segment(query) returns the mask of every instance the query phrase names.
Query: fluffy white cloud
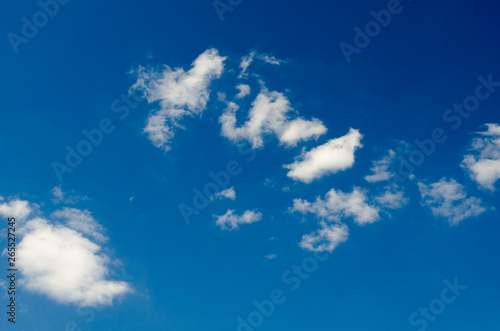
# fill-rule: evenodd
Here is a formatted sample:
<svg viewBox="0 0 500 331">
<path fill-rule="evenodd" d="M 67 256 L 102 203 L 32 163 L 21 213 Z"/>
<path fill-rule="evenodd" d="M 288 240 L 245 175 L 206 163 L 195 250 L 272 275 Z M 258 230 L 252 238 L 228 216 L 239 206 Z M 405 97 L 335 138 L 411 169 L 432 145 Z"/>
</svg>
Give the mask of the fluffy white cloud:
<svg viewBox="0 0 500 331">
<path fill-rule="evenodd" d="M 300 199 L 294 199 L 294 204 L 292 211 L 300 212 L 304 214 L 311 213 L 316 215 L 317 217 L 326 219 L 330 221 L 339 221 L 343 218 L 352 217 L 357 224 L 361 225 L 369 223 L 373 223 L 379 219 L 379 208 L 368 203 L 368 199 L 364 191 L 355 187 L 351 193 L 346 193 L 332 189 L 325 195 L 325 199 L 318 197 L 313 203 Z"/>
<path fill-rule="evenodd" d="M 228 210 L 225 215 L 217 216 L 216 225 L 220 226 L 224 230 L 235 230 L 239 229 L 239 226 L 243 224 L 249 224 L 263 220 L 262 219 L 262 214 L 259 212 L 247 210 L 242 215 L 238 215 L 234 214 L 234 210 Z"/>
<path fill-rule="evenodd" d="M 0 203 L 0 215 L 5 218 L 9 218 L 13 217 L 17 220 L 19 219 L 24 220 L 33 210 L 29 203 L 26 201 L 15 199 L 8 202 L 4 202 Z M 3 197 L 0 201 L 4 201 Z"/>
<path fill-rule="evenodd" d="M 476 181 L 481 187 L 494 191 L 494 185 L 497 180 L 500 179 L 500 126 L 497 124 L 486 124 L 487 128 L 486 132 L 480 132 L 481 137 L 473 139 L 472 143 L 471 154 L 465 156 L 463 161 L 462 166 L 467 169 L 472 179 Z"/>
<path fill-rule="evenodd" d="M 313 233 L 304 235 L 299 245 L 304 249 L 311 251 L 321 252 L 326 251 L 330 252 L 334 250 L 337 245 L 341 243 L 346 242 L 349 236 L 349 232 L 348 227 L 344 224 L 335 224 L 329 225 L 324 222 L 320 222 L 321 228 Z"/>
<path fill-rule="evenodd" d="M 162 70 L 157 70 L 140 66 L 135 72 L 137 76 L 137 81 L 131 88 L 142 92 L 150 104 L 159 101 L 161 109 L 151 112 L 144 130 L 155 146 L 169 150 L 169 144 L 174 136 L 176 127 L 181 127 L 177 122 L 185 116 L 191 116 L 199 114 L 205 109 L 210 95 L 209 86 L 212 81 L 220 77 L 224 69 L 225 57 L 221 57 L 216 49 L 209 49 L 200 55 L 194 62 L 191 69 L 187 72 L 180 68 L 172 69 L 165 65 Z"/>
<path fill-rule="evenodd" d="M 226 189 L 216 194 L 215 195 L 215 199 L 220 199 L 227 198 L 233 200 L 237 199 L 236 198 L 236 193 L 233 186 L 230 188 Z"/>
<path fill-rule="evenodd" d="M 328 174 L 335 173 L 342 170 L 345 170 L 353 166 L 355 160 L 354 156 L 355 152 L 358 148 L 362 147 L 361 140 L 363 136 L 358 130 L 351 128 L 349 132 L 344 136 L 330 140 L 326 143 L 307 152 L 304 151 L 293 164 L 286 165 L 283 167 L 290 169 L 287 176 L 305 183 L 309 183 Z"/>
<path fill-rule="evenodd" d="M 82 307 L 111 304 L 115 297 L 131 291 L 129 284 L 121 281 L 110 281 L 105 279 L 109 273 L 108 265 L 112 262 L 109 257 L 101 252 L 101 247 L 97 244 L 86 238 L 79 232 L 62 225 L 54 225 L 43 219 L 37 218 L 28 222 L 24 230 L 25 234 L 18 246 L 18 255 L 22 257 L 17 263 L 22 275 L 21 283 L 29 290 L 43 294 L 61 303 L 71 303 Z"/>
<path fill-rule="evenodd" d="M 89 212 L 71 208 L 64 208 L 53 213 L 52 217 L 62 222 L 50 221 L 44 218 L 31 216 L 34 205 L 27 201 L 17 200 L 0 203 L 0 215 L 7 217 L 15 217 L 23 220 L 16 230 L 18 241 L 17 254 L 20 258 L 17 265 L 21 275 L 19 285 L 27 289 L 47 296 L 61 303 L 69 303 L 81 306 L 94 306 L 111 304 L 114 298 L 131 291 L 130 284 L 119 281 L 111 281 L 106 278 L 110 272 L 109 266 L 117 261 L 112 261 L 99 244 L 107 240 L 103 233 L 103 228 L 92 217 Z"/>
<path fill-rule="evenodd" d="M 310 122 L 300 118 L 292 120 L 289 115 L 293 110 L 288 99 L 281 93 L 275 91 L 271 92 L 264 87 L 254 101 L 248 115 L 249 119 L 240 127 L 236 127 L 236 113 L 240 108 L 235 102 L 229 102 L 227 108 L 221 116 L 219 120 L 222 126 L 222 135 L 227 138 L 235 142 L 247 141 L 252 144 L 252 148 L 258 148 L 263 146 L 263 138 L 265 135 L 276 134 L 282 144 L 293 146 L 299 141 L 306 140 L 323 135 L 327 130 L 320 120 L 314 119 Z"/>
<path fill-rule="evenodd" d="M 235 87 L 239 90 L 239 92 L 236 96 L 236 99 L 240 99 L 245 97 L 246 96 L 250 94 L 250 86 L 245 84 L 239 84 L 239 85 Z"/>
<path fill-rule="evenodd" d="M 389 150 L 388 155 L 380 159 L 373 161 L 373 165 L 370 169 L 374 174 L 365 176 L 365 180 L 371 183 L 373 183 L 387 180 L 394 176 L 394 173 L 387 170 L 393 161 L 396 154 L 393 150 Z"/>
<path fill-rule="evenodd" d="M 301 118 L 298 118 L 294 120 L 287 123 L 279 138 L 281 143 L 290 146 L 296 146 L 298 142 L 302 141 L 306 141 L 312 137 L 317 138 L 327 132 L 327 129 L 320 120 L 314 118 L 310 121 L 305 120 Z"/>
<path fill-rule="evenodd" d="M 448 180 L 443 178 L 438 182 L 427 185 L 423 183 L 418 183 L 419 189 L 423 200 L 423 204 L 428 206 L 431 210 L 434 216 L 447 218 L 450 224 L 454 225 L 467 218 L 474 217 L 479 215 L 486 211 L 486 209 L 480 199 L 473 197 L 468 198 L 463 186 L 454 180 L 452 179 Z"/>
</svg>

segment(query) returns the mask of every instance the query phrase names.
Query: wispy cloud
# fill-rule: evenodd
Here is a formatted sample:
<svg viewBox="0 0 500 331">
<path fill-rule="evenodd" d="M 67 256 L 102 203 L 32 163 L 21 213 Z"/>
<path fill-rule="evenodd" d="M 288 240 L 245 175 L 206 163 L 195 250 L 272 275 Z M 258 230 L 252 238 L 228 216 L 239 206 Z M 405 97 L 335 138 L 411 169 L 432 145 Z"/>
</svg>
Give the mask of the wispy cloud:
<svg viewBox="0 0 500 331">
<path fill-rule="evenodd" d="M 217 216 L 216 225 L 220 226 L 222 230 L 238 230 L 240 225 L 254 223 L 262 220 L 262 215 L 260 212 L 247 210 L 241 215 L 234 214 L 234 210 L 229 210 L 223 215 Z"/>
<path fill-rule="evenodd" d="M 324 221 L 320 223 L 321 228 L 320 229 L 309 234 L 304 235 L 299 245 L 304 249 L 309 251 L 322 252 L 326 251 L 329 252 L 333 251 L 340 243 L 346 242 L 349 236 L 349 232 L 348 227 L 344 224 L 335 224 L 329 225 Z"/>
<path fill-rule="evenodd" d="M 487 210 L 482 201 L 475 197 L 467 198 L 467 194 L 464 189 L 463 185 L 458 183 L 453 179 L 442 178 L 439 182 L 432 183 L 428 185 L 420 182 L 418 184 L 423 201 L 423 204 L 430 208 L 434 216 L 447 218 L 451 225 L 455 225 L 467 218 L 478 216 Z"/>
</svg>

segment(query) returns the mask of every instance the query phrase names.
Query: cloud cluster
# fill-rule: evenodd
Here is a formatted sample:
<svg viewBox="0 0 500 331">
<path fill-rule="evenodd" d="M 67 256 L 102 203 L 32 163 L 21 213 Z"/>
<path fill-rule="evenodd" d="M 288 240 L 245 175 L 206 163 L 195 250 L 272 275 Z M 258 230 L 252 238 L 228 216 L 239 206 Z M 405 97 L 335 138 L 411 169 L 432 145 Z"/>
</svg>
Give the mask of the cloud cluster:
<svg viewBox="0 0 500 331">
<path fill-rule="evenodd" d="M 480 132 L 481 137 L 474 138 L 472 142 L 471 154 L 465 155 L 462 165 L 465 169 L 467 169 L 472 179 L 476 181 L 480 186 L 489 190 L 493 191 L 495 190 L 494 185 L 497 180 L 500 179 L 500 126 L 497 124 L 486 124 L 487 128 L 486 132 Z"/>
<path fill-rule="evenodd" d="M 330 221 L 339 221 L 344 218 L 351 217 L 357 224 L 361 225 L 369 223 L 373 223 L 379 219 L 379 208 L 368 204 L 368 199 L 365 191 L 355 187 L 351 193 L 346 193 L 333 189 L 327 192 L 324 199 L 318 197 L 313 203 L 300 199 L 294 199 L 292 211 L 304 214 L 311 213 L 320 218 L 326 219 Z"/>
<path fill-rule="evenodd" d="M 465 219 L 477 216 L 486 211 L 486 208 L 480 199 L 473 197 L 468 198 L 463 186 L 453 179 L 442 178 L 439 182 L 432 183 L 428 185 L 421 182 L 417 183 L 423 200 L 423 204 L 430 208 L 434 216 L 447 218 L 451 225 L 455 225 Z"/>
<path fill-rule="evenodd" d="M 263 146 L 263 138 L 267 135 L 277 135 L 281 143 L 288 146 L 295 146 L 298 142 L 316 138 L 326 133 L 327 129 L 320 120 L 316 119 L 308 121 L 301 118 L 291 119 L 289 114 L 294 113 L 289 101 L 282 93 L 274 91 L 269 91 L 263 87 L 261 91 L 257 96 L 253 102 L 251 108 L 248 113 L 248 119 L 242 126 L 237 126 L 236 112 L 239 110 L 239 106 L 233 102 L 228 102 L 226 109 L 219 119 L 222 126 L 222 130 L 221 135 L 236 143 L 246 141 L 250 143 L 253 148 L 258 148 Z"/>
<path fill-rule="evenodd" d="M 174 136 L 174 129 L 180 127 L 179 120 L 186 116 L 192 116 L 202 113 L 208 103 L 210 92 L 209 87 L 212 81 L 220 77 L 224 69 L 225 57 L 221 57 L 216 49 L 209 49 L 200 55 L 194 62 L 191 69 L 187 72 L 180 68 L 172 69 L 166 65 L 160 70 L 139 66 L 134 72 L 137 76 L 137 80 L 131 89 L 141 91 L 150 103 L 159 101 L 160 109 L 152 112 L 147 120 L 147 124 L 144 131 L 155 146 L 166 150 L 170 150 L 169 144 Z"/>
<path fill-rule="evenodd" d="M 354 165 L 355 160 L 354 156 L 355 152 L 358 148 L 362 147 L 361 140 L 363 136 L 358 130 L 351 128 L 347 134 L 338 138 L 330 140 L 326 143 L 306 152 L 304 151 L 295 162 L 284 167 L 290 169 L 287 176 L 294 179 L 305 183 L 309 183 L 328 174 L 332 174 L 350 168 Z"/>
<path fill-rule="evenodd" d="M 220 226 L 222 230 L 230 230 L 230 231 L 239 229 L 239 226 L 245 224 L 249 224 L 263 220 L 262 219 L 262 215 L 260 212 L 248 210 L 241 215 L 234 214 L 234 210 L 229 210 L 223 215 L 217 216 L 216 225 Z"/>
</svg>

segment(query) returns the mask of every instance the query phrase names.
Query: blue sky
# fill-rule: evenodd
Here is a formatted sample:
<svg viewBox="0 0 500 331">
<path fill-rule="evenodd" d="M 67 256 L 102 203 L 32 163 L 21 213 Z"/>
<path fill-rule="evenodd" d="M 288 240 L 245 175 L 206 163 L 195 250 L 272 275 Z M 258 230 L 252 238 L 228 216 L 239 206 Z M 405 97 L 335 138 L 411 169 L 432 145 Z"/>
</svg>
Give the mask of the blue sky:
<svg viewBox="0 0 500 331">
<path fill-rule="evenodd" d="M 17 239 L 16 326 L 2 312 L 1 329 L 35 330 L 301 330 L 498 330 L 499 254 L 498 196 L 500 173 L 500 79 L 497 4 L 462 1 L 257 1 L 78 2 L 43 1 L 4 2 L 0 27 L 4 34 L 0 55 L 3 71 L 0 147 L 0 215 L 4 221 L 0 234 L 1 251 L 7 248 L 7 217 L 15 217 Z M 0 282 L 2 307 L 8 304 L 7 283 Z M 7 272 L 7 255 L 1 255 L 2 274 Z"/>
</svg>

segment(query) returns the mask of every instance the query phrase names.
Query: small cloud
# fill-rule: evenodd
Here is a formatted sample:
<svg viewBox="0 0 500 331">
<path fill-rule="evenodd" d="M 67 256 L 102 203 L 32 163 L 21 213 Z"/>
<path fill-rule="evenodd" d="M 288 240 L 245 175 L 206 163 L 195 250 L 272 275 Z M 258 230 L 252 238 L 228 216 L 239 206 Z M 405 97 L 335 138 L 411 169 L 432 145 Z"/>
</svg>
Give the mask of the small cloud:
<svg viewBox="0 0 500 331">
<path fill-rule="evenodd" d="M 241 84 L 236 87 L 239 91 L 235 98 L 237 99 L 241 99 L 250 94 L 250 86 L 245 84 Z"/>
<path fill-rule="evenodd" d="M 467 218 L 478 216 L 487 210 L 480 199 L 473 197 L 468 198 L 463 186 L 453 179 L 442 178 L 439 182 L 433 183 L 429 185 L 419 182 L 418 186 L 423 200 L 423 204 L 429 207 L 435 217 L 443 217 L 448 219 L 448 221 L 451 225 L 455 225 Z"/>
<path fill-rule="evenodd" d="M 75 204 L 79 202 L 80 201 L 88 200 L 88 197 L 84 196 L 80 196 L 75 194 L 70 194 L 63 192 L 62 187 L 62 185 L 58 185 L 51 190 L 51 192 L 53 196 L 52 202 L 55 204 L 63 203 L 64 204 Z"/>
<path fill-rule="evenodd" d="M 338 224 L 328 225 L 323 220 L 320 224 L 321 228 L 318 230 L 309 234 L 304 235 L 299 245 L 304 249 L 309 251 L 322 252 L 326 251 L 331 252 L 341 243 L 346 242 L 349 236 L 349 232 L 348 227 L 344 224 Z"/>
<path fill-rule="evenodd" d="M 276 185 L 277 184 L 275 179 L 273 178 L 266 178 L 264 181 L 264 186 L 269 187 L 275 187 Z"/>
<path fill-rule="evenodd" d="M 225 198 L 230 199 L 234 201 L 236 198 L 236 193 L 234 187 L 232 187 L 215 194 L 211 199 L 212 201 L 218 199 L 223 199 Z"/>
<path fill-rule="evenodd" d="M 354 164 L 355 160 L 354 154 L 358 148 L 362 147 L 361 140 L 363 136 L 358 130 L 351 128 L 347 134 L 339 138 L 329 140 L 328 142 L 315 148 L 307 152 L 303 151 L 302 153 L 294 163 L 283 166 L 289 170 L 287 176 L 296 180 L 301 181 L 307 184 L 326 175 L 331 174 L 351 168 Z"/>
<path fill-rule="evenodd" d="M 487 130 L 483 132 L 478 133 L 482 136 L 473 139 L 470 150 L 471 154 L 465 155 L 462 165 L 469 173 L 470 177 L 481 187 L 492 191 L 496 190 L 494 186 L 496 181 L 500 179 L 500 125 L 490 123 L 486 124 Z"/>
<path fill-rule="evenodd" d="M 135 197 L 133 196 L 129 198 L 129 200 L 130 202 L 134 200 Z"/>
<path fill-rule="evenodd" d="M 374 174 L 365 176 L 365 180 L 371 183 L 373 183 L 387 180 L 394 176 L 393 172 L 388 171 L 389 166 L 391 165 L 394 159 L 396 154 L 393 150 L 389 150 L 388 155 L 380 159 L 373 161 L 373 165 L 370 169 Z"/>
<path fill-rule="evenodd" d="M 271 260 L 276 258 L 278 256 L 275 254 L 268 254 L 270 255 L 266 255 L 265 258 Z"/>
<path fill-rule="evenodd" d="M 216 225 L 220 226 L 222 230 L 228 230 L 230 231 L 234 230 L 238 230 L 240 225 L 245 224 L 249 224 L 263 220 L 262 219 L 262 214 L 259 212 L 247 210 L 242 215 L 238 215 L 234 214 L 234 210 L 228 210 L 225 214 L 220 216 L 216 216 L 217 218 Z"/>
</svg>

